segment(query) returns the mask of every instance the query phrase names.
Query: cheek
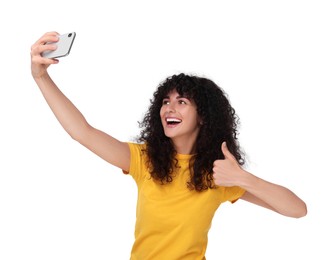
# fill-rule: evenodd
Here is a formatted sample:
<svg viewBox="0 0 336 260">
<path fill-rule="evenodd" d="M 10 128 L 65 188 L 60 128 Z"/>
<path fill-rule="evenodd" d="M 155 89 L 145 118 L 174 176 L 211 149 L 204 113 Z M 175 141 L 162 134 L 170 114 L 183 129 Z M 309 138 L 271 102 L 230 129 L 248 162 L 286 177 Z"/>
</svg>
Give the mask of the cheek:
<svg viewBox="0 0 336 260">
<path fill-rule="evenodd" d="M 163 108 L 161 108 L 160 111 L 160 116 L 162 123 L 165 119 L 164 118 L 165 112 Z"/>
<path fill-rule="evenodd" d="M 164 115 L 164 111 L 163 107 L 161 107 L 160 112 L 160 117 L 161 119 Z"/>
<path fill-rule="evenodd" d="M 188 118 L 188 124 L 192 127 L 200 126 L 199 125 L 199 121 L 200 123 L 199 117 L 196 111 L 189 111 L 187 118 Z"/>
</svg>

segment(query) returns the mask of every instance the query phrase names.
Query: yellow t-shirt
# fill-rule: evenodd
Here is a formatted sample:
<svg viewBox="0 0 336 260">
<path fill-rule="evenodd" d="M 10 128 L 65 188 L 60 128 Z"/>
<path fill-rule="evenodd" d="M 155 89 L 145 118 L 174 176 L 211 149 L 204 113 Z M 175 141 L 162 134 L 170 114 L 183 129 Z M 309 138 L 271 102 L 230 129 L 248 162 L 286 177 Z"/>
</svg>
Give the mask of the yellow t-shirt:
<svg viewBox="0 0 336 260">
<path fill-rule="evenodd" d="M 221 187 L 200 192 L 190 190 L 186 187 L 190 177 L 189 166 L 189 160 L 192 155 L 186 155 L 178 154 L 177 157 L 180 168 L 177 169 L 176 175 L 171 183 L 162 185 L 151 178 L 146 165 L 146 155 L 141 151 L 145 145 L 129 143 L 131 155 L 131 160 L 129 174 L 135 179 L 138 189 L 138 195 L 136 215 L 135 238 L 131 254 L 131 260 L 204 260 L 208 240 L 207 236 L 215 212 L 221 203 L 228 201 L 233 202 L 243 195 L 244 191 L 241 187 Z"/>
</svg>

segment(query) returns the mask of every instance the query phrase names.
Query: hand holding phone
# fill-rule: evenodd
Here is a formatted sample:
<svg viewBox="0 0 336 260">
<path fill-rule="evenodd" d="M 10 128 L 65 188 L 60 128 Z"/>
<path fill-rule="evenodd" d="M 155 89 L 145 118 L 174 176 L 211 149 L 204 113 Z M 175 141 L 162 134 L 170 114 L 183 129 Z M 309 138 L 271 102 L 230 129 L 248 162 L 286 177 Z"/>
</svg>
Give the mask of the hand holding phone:
<svg viewBox="0 0 336 260">
<path fill-rule="evenodd" d="M 42 56 L 46 58 L 57 58 L 64 57 L 68 55 L 69 55 L 70 51 L 74 41 L 76 34 L 75 32 L 71 32 L 69 33 L 63 34 L 59 36 L 59 41 L 55 43 L 45 43 L 48 44 L 54 44 L 58 47 L 56 48 L 58 49 L 50 51 L 46 51 L 42 53 Z"/>
</svg>

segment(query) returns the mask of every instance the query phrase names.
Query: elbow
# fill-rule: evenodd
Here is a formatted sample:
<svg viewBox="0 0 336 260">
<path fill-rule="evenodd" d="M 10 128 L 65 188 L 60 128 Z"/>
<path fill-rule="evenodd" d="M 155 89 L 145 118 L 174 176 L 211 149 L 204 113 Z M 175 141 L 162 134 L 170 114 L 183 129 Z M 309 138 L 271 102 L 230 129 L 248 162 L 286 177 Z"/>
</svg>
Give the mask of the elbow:
<svg viewBox="0 0 336 260">
<path fill-rule="evenodd" d="M 79 127 L 73 129 L 69 129 L 68 133 L 72 139 L 80 143 L 83 143 L 88 137 L 88 133 L 89 133 L 91 128 L 93 128 L 88 124 L 86 124 Z"/>
<path fill-rule="evenodd" d="M 305 217 L 308 213 L 307 206 L 304 202 L 303 204 L 304 204 L 300 213 L 297 217 L 298 218 Z"/>
<path fill-rule="evenodd" d="M 76 132 L 68 132 L 69 136 L 74 140 L 80 143 L 83 138 L 81 134 Z"/>
<path fill-rule="evenodd" d="M 289 215 L 290 217 L 297 218 L 297 219 L 300 218 L 305 217 L 307 214 L 308 213 L 307 206 L 303 201 L 301 206 L 297 207 L 295 212 L 292 213 L 294 214 Z"/>
<path fill-rule="evenodd" d="M 302 201 L 300 203 L 295 205 L 296 206 L 291 206 L 290 208 L 282 209 L 284 210 L 280 210 L 272 209 L 276 212 L 284 216 L 292 218 L 297 218 L 295 219 L 301 218 L 306 216 L 308 212 L 306 203 Z"/>
</svg>

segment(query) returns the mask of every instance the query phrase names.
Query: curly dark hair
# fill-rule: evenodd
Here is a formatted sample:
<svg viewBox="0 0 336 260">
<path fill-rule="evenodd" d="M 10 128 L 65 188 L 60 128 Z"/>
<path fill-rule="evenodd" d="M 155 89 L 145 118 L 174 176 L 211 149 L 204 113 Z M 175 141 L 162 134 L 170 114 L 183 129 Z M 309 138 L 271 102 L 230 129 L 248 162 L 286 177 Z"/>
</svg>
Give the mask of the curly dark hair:
<svg viewBox="0 0 336 260">
<path fill-rule="evenodd" d="M 165 136 L 160 116 L 160 111 L 163 100 L 169 92 L 175 89 L 182 96 L 194 101 L 197 107 L 197 113 L 202 122 L 196 142 L 195 146 L 196 152 L 190 161 L 189 165 L 190 169 L 190 180 L 187 184 L 189 189 L 199 191 L 215 188 L 212 175 L 213 164 L 215 160 L 224 158 L 221 148 L 222 141 L 226 141 L 227 147 L 234 156 L 240 165 L 244 165 L 245 161 L 243 153 L 240 149 L 237 138 L 238 132 L 239 118 L 230 104 L 226 93 L 211 80 L 206 78 L 182 73 L 181 74 L 170 76 L 160 83 L 150 102 L 150 106 L 142 121 L 139 124 L 141 131 L 137 141 L 146 143 L 146 148 L 145 152 L 149 159 L 148 163 L 150 172 L 152 178 L 165 184 L 173 181 L 173 173 L 175 168 L 178 167 L 178 162 L 175 157 L 177 153 L 172 143 L 169 138 Z"/>
</svg>

